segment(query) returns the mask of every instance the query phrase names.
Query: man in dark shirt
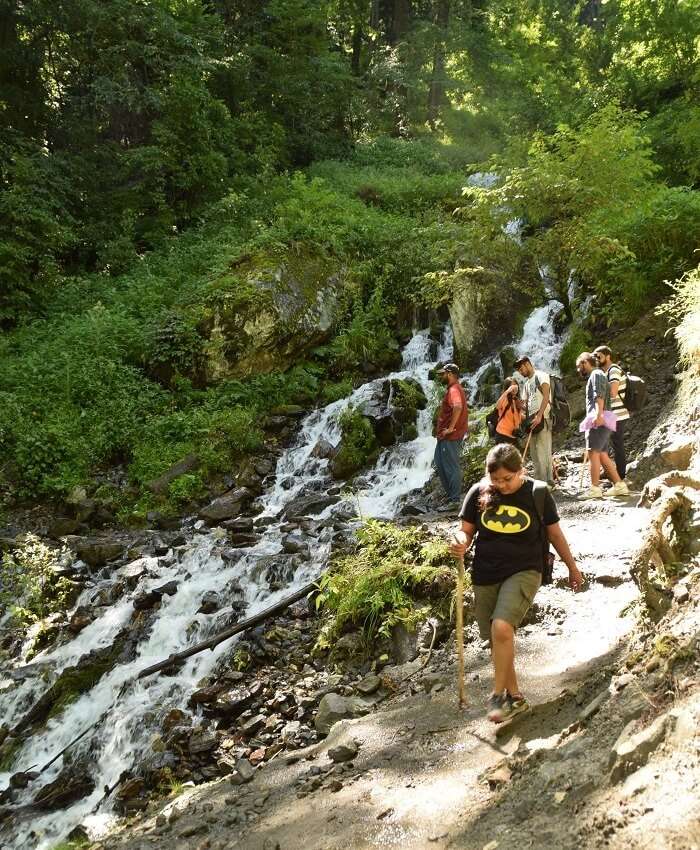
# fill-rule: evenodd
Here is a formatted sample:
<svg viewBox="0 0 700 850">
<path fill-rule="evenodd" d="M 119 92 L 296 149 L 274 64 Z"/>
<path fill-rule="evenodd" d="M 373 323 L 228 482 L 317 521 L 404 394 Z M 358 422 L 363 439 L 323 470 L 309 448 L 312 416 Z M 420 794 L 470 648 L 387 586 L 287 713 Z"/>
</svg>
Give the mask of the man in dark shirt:
<svg viewBox="0 0 700 850">
<path fill-rule="evenodd" d="M 579 500 L 586 500 L 603 498 L 604 494 L 600 484 L 601 464 L 613 485 L 606 494 L 613 497 L 630 495 L 627 486 L 621 479 L 614 464 L 608 454 L 608 447 L 612 430 L 606 424 L 606 416 L 611 417 L 614 424 L 615 418 L 611 411 L 609 382 L 605 374 L 597 365 L 596 357 L 589 352 L 582 352 L 577 359 L 576 367 L 580 375 L 587 378 L 586 395 L 586 404 L 587 418 L 592 419 L 592 426 L 586 432 L 586 446 L 589 457 L 591 485 L 588 491 L 579 496 Z"/>
<path fill-rule="evenodd" d="M 468 413 L 466 397 L 459 380 L 459 368 L 453 363 L 448 363 L 438 370 L 437 374 L 447 389 L 438 414 L 435 432 L 437 443 L 434 456 L 434 462 L 443 487 L 447 495 L 447 508 L 458 508 L 461 492 L 461 471 L 459 462 L 464 437 L 468 429 Z"/>
</svg>

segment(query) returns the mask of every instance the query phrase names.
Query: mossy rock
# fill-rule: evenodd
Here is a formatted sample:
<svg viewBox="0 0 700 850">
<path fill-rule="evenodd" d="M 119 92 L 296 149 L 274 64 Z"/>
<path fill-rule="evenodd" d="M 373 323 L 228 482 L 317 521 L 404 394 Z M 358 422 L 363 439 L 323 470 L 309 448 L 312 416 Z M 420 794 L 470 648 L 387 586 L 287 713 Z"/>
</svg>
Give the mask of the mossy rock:
<svg viewBox="0 0 700 850">
<path fill-rule="evenodd" d="M 204 319 L 199 328 L 206 338 L 204 353 L 206 379 L 210 382 L 289 368 L 305 353 L 327 340 L 343 306 L 346 274 L 344 269 L 309 249 L 295 250 L 290 249 L 284 252 L 252 254 L 240 259 L 227 273 L 213 282 Z"/>
<path fill-rule="evenodd" d="M 346 479 L 365 468 L 379 456 L 380 447 L 374 429 L 369 419 L 358 410 L 349 407 L 341 416 L 340 423 L 342 434 L 339 449 L 332 461 L 331 470 L 333 477 L 337 479 Z"/>
</svg>

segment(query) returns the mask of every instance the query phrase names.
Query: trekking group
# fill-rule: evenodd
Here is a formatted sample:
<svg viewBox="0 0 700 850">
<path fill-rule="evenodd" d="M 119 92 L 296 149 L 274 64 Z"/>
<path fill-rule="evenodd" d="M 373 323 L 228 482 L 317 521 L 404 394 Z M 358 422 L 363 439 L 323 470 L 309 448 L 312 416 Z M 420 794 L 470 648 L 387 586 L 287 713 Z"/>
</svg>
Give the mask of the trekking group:
<svg viewBox="0 0 700 850">
<path fill-rule="evenodd" d="M 552 493 L 557 477 L 552 455 L 552 435 L 570 426 L 570 412 L 563 380 L 535 367 L 528 356 L 522 356 L 514 364 L 514 376 L 507 379 L 493 411 L 487 417 L 489 432 L 496 444 L 488 453 L 484 478 L 473 486 L 460 504 L 461 471 L 459 464 L 463 440 L 468 431 L 467 397 L 459 381 L 459 367 L 450 362 L 436 372 L 446 387 L 436 426 L 435 464 L 447 498 L 446 507 L 457 510 L 461 524 L 453 539 L 452 553 L 461 560 L 475 542 L 472 572 L 475 614 L 481 638 L 489 644 L 495 676 L 486 716 L 497 724 L 529 709 L 528 702 L 520 690 L 515 669 L 514 636 L 541 585 L 552 583 L 552 545 L 568 570 L 569 586 L 576 592 L 584 582 L 560 525 L 558 511 Z M 589 489 L 578 498 L 588 500 L 628 495 L 624 435 L 630 413 L 644 405 L 644 383 L 614 364 L 610 347 L 600 346 L 592 352 L 582 352 L 576 360 L 577 373 L 586 380 L 586 416 L 578 427 L 585 437 L 584 464 L 588 460 L 591 482 Z M 524 456 L 529 448 L 534 477 L 526 475 Z M 612 486 L 605 493 L 601 486 L 601 467 Z M 607 451 L 612 444 L 613 458 Z"/>
</svg>

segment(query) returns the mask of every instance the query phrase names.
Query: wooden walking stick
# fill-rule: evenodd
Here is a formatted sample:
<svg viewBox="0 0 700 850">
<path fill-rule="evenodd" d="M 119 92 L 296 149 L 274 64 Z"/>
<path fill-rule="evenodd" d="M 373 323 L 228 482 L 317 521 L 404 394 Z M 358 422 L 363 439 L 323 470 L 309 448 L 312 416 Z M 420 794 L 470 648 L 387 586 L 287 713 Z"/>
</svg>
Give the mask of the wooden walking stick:
<svg viewBox="0 0 700 850">
<path fill-rule="evenodd" d="M 525 462 L 531 438 L 533 431 L 532 433 L 532 429 L 528 434 L 527 440 L 525 446 L 522 457 L 523 465 Z"/>
<path fill-rule="evenodd" d="M 456 638 L 458 673 L 458 704 L 459 708 L 464 707 L 467 703 L 465 692 L 464 675 L 464 650 L 463 617 L 464 573 L 464 555 L 456 556 L 457 564 L 456 603 L 455 613 L 456 623 Z M 458 544 L 456 537 L 452 539 Z"/>
</svg>

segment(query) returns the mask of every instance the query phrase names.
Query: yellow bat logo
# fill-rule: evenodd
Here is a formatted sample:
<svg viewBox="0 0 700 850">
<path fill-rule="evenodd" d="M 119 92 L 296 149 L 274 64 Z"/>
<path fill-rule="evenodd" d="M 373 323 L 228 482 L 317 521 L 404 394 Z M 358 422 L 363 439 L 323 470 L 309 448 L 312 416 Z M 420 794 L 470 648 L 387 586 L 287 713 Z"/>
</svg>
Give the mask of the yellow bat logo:
<svg viewBox="0 0 700 850">
<path fill-rule="evenodd" d="M 484 511 L 481 516 L 482 525 L 486 528 L 495 532 L 509 534 L 522 532 L 529 528 L 531 521 L 530 516 L 523 510 L 515 506 L 502 504 L 497 509 Z"/>
</svg>

